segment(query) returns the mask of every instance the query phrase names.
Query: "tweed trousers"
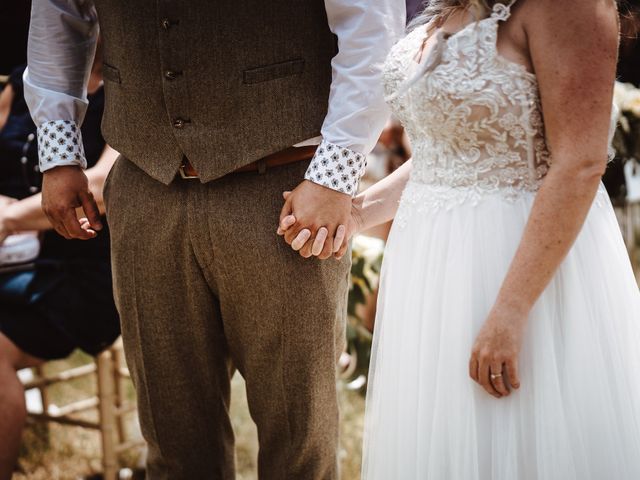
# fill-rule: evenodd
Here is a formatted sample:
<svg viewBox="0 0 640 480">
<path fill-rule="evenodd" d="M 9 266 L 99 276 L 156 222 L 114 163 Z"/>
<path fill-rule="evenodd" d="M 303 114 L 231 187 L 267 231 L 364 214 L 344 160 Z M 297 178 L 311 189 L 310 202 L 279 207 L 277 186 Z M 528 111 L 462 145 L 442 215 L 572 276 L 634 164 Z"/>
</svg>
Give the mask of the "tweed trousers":
<svg viewBox="0 0 640 480">
<path fill-rule="evenodd" d="M 350 258 L 323 260 L 301 258 L 276 233 L 283 191 L 294 188 L 303 177 L 309 162 L 300 162 L 257 173 L 232 174 L 208 183 L 177 178 L 169 186 L 154 180 L 122 155 L 113 167 L 105 186 L 105 197 L 111 232 L 115 299 L 121 318 L 126 357 L 136 387 L 142 432 L 149 445 L 148 476 L 151 480 L 235 479 L 234 437 L 229 417 L 230 381 L 235 368 L 245 377 L 250 414 L 257 425 L 260 448 L 258 467 L 260 479 L 281 480 L 338 479 L 337 451 L 338 429 L 335 364 L 343 347 Z"/>
</svg>

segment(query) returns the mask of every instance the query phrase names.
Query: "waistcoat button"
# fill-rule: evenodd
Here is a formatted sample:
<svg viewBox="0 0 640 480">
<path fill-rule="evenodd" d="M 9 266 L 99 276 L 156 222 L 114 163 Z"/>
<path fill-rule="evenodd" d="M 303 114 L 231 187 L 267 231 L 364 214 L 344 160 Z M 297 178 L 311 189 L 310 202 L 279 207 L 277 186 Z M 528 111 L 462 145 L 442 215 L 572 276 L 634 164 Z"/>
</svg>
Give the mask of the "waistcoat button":
<svg viewBox="0 0 640 480">
<path fill-rule="evenodd" d="M 164 75 L 166 79 L 171 80 L 175 80 L 178 76 L 182 74 L 182 72 L 181 71 L 177 71 L 167 70 Z"/>
<path fill-rule="evenodd" d="M 175 128 L 182 129 L 186 125 L 187 121 L 183 120 L 185 119 L 178 118 L 173 120 L 173 125 Z"/>
<path fill-rule="evenodd" d="M 167 30 L 171 27 L 172 23 L 168 18 L 165 18 L 161 20 L 161 24 L 164 29 Z"/>
</svg>

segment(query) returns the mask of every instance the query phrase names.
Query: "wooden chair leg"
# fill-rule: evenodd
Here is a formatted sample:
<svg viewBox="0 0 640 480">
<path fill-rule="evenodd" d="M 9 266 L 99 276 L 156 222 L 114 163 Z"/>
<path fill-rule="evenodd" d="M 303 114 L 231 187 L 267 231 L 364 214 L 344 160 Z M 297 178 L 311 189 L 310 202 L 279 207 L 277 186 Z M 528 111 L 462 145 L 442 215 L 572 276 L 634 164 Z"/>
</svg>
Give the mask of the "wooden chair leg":
<svg viewBox="0 0 640 480">
<path fill-rule="evenodd" d="M 120 372 L 125 367 L 124 353 L 121 346 L 116 345 L 111 349 L 113 357 L 113 369 L 116 401 L 115 403 L 119 413 L 117 417 L 117 436 L 118 446 L 124 443 L 126 439 L 126 422 L 125 416 L 121 411 L 125 403 L 125 389 L 124 380 Z"/>
<path fill-rule="evenodd" d="M 125 396 L 129 375 L 124 358 L 124 353 L 120 344 L 116 345 L 98 356 L 93 363 L 84 365 L 47 377 L 42 366 L 32 369 L 38 377 L 24 382 L 25 389 L 38 389 L 41 396 L 43 413 L 30 412 L 30 419 L 43 424 L 48 429 L 50 423 L 78 426 L 99 431 L 101 438 L 103 475 L 106 480 L 116 480 L 119 472 L 119 452 L 145 445 L 143 439 L 127 440 L 125 414 L 135 410 L 135 403 L 126 402 Z M 96 374 L 97 380 L 97 396 L 71 403 L 52 411 L 47 390 L 47 386 L 83 377 Z M 89 421 L 74 417 L 74 414 L 98 407 L 99 422 Z"/>
<path fill-rule="evenodd" d="M 42 413 L 46 415 L 49 413 L 50 406 L 48 393 L 47 386 L 38 386 L 37 389 L 40 395 L 42 404 Z M 42 424 L 42 430 L 40 430 L 44 435 L 46 439 L 47 444 L 49 444 L 50 438 L 50 424 L 46 422 Z M 33 368 L 38 378 L 41 379 L 45 377 L 44 367 L 41 365 Z"/>
<path fill-rule="evenodd" d="M 47 388 L 46 386 L 39 386 L 37 389 L 40 394 L 42 402 L 43 413 L 48 413 L 49 409 L 49 402 Z M 44 378 L 45 376 L 44 370 L 43 366 L 38 366 L 33 369 L 39 379 Z"/>
<path fill-rule="evenodd" d="M 102 460 L 105 480 L 116 480 L 118 472 L 118 464 L 116 444 L 117 423 L 116 418 L 116 399 L 114 375 L 114 364 L 111 350 L 107 350 L 98 356 L 97 360 L 99 409 L 101 429 L 102 450 L 103 456 Z"/>
</svg>

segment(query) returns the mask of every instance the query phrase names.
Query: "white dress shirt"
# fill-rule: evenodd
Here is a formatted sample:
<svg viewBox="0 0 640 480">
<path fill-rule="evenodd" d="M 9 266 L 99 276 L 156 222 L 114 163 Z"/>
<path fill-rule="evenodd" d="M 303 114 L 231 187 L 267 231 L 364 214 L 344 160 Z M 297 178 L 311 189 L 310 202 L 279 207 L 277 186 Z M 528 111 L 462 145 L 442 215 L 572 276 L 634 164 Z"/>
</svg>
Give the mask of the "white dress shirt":
<svg viewBox="0 0 640 480">
<path fill-rule="evenodd" d="M 382 64 L 391 47 L 403 35 L 406 16 L 405 0 L 324 0 L 330 28 L 338 37 L 339 52 L 332 61 L 333 77 L 327 115 L 321 130 L 322 140 L 305 176 L 309 180 L 345 193 L 355 194 L 366 165 L 366 155 L 373 149 L 390 113 L 384 100 L 381 78 Z M 87 83 L 95 51 L 99 28 L 96 11 L 92 0 L 33 0 L 28 50 L 28 67 L 24 75 L 25 98 L 38 129 L 39 154 L 41 171 L 64 165 L 77 165 L 87 168 L 79 130 L 87 107 Z"/>
</svg>

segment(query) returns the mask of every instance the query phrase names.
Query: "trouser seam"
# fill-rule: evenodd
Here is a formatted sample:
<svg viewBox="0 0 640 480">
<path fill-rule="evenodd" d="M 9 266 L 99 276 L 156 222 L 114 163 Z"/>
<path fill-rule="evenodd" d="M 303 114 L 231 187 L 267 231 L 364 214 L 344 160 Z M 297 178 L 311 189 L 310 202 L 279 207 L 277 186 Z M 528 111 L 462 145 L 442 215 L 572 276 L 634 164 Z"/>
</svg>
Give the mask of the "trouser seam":
<svg viewBox="0 0 640 480">
<path fill-rule="evenodd" d="M 286 392 L 286 343 L 287 333 L 285 330 L 285 315 L 281 315 L 281 353 L 282 357 L 281 360 L 282 364 L 281 387 L 282 391 L 283 405 L 287 427 L 287 432 L 288 436 L 287 441 L 287 451 L 285 457 L 284 474 L 283 479 L 287 480 L 288 476 L 289 465 L 291 464 L 290 458 L 293 450 L 293 445 L 292 441 L 293 437 L 289 410 L 288 405 L 288 400 Z"/>
<path fill-rule="evenodd" d="M 155 441 L 155 445 L 159 452 L 162 458 L 168 458 L 162 450 L 160 441 L 156 425 L 156 420 L 154 410 L 152 406 L 151 396 L 149 392 L 148 379 L 147 381 L 146 369 L 142 344 L 141 328 L 138 301 L 139 296 L 137 287 L 136 274 L 137 270 L 136 255 L 133 255 L 133 293 L 136 323 L 137 342 L 139 345 L 139 357 L 140 367 L 137 372 L 142 378 L 146 397 L 153 436 Z"/>
</svg>

